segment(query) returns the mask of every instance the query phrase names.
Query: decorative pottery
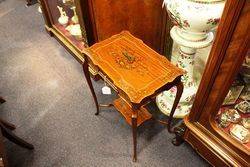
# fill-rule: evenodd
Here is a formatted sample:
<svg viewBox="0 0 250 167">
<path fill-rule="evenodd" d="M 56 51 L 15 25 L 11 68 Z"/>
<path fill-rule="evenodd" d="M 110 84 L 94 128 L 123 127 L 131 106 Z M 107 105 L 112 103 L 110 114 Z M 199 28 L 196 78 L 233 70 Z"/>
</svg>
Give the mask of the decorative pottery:
<svg viewBox="0 0 250 167">
<path fill-rule="evenodd" d="M 249 84 L 245 86 L 240 96 L 240 100 L 241 99 L 245 101 L 250 101 L 250 84 Z"/>
<path fill-rule="evenodd" d="M 74 0 L 62 0 L 63 3 L 68 6 L 73 6 L 74 4 Z"/>
<path fill-rule="evenodd" d="M 79 22 L 78 17 L 76 13 L 76 7 L 75 6 L 70 9 L 72 9 L 74 14 L 72 18 L 71 19 L 74 24 L 78 24 Z"/>
<path fill-rule="evenodd" d="M 250 140 L 250 134 L 249 130 L 242 126 L 243 125 L 235 124 L 235 126 L 234 124 L 230 130 L 230 134 L 238 140 L 243 143 L 248 143 Z"/>
<path fill-rule="evenodd" d="M 224 114 L 226 118 L 227 116 L 227 120 L 230 122 L 234 123 L 238 123 L 240 121 L 241 117 L 237 110 L 233 109 L 229 109 L 227 110 L 223 113 L 222 114 L 223 116 Z"/>
<path fill-rule="evenodd" d="M 71 27 L 69 31 L 72 36 L 73 36 L 78 40 L 82 40 L 83 36 L 82 38 L 82 33 L 81 29 L 80 24 L 74 24 L 76 25 L 71 25 Z"/>
<path fill-rule="evenodd" d="M 246 118 L 243 118 L 242 120 L 242 124 L 245 128 L 249 129 L 250 127 L 250 117 Z"/>
<path fill-rule="evenodd" d="M 165 5 L 167 9 L 169 16 L 174 24 L 177 26 L 177 30 L 180 36 L 189 41 L 197 41 L 204 40 L 206 39 L 208 35 L 207 33 L 209 32 L 217 26 L 224 8 L 224 0 L 169 0 L 164 0 Z"/>
<path fill-rule="evenodd" d="M 189 113 L 197 90 L 197 86 L 193 79 L 193 72 L 196 50 L 202 48 L 209 46 L 212 42 L 214 37 L 212 32 L 209 31 L 215 29 L 218 24 L 224 8 L 225 0 L 164 0 L 164 4 L 166 8 L 171 19 L 175 26 L 171 29 L 170 34 L 173 39 L 179 46 L 179 58 L 176 65 L 182 68 L 187 72 L 183 77 L 182 80 L 184 84 L 184 91 L 181 99 L 174 116 L 177 118 L 182 118 Z M 164 114 L 169 115 L 174 99 L 176 92 L 175 88 L 169 91 L 165 91 L 156 98 L 156 102 L 159 108 Z"/>
<path fill-rule="evenodd" d="M 243 101 L 241 102 L 235 106 L 236 109 L 243 113 L 250 113 L 250 103 L 247 101 Z"/>
<path fill-rule="evenodd" d="M 229 123 L 228 118 L 226 114 L 222 113 L 223 114 L 220 114 L 217 121 L 218 121 L 220 127 L 225 128 L 229 126 L 230 125 L 230 121 Z"/>
<path fill-rule="evenodd" d="M 66 13 L 63 9 L 62 7 L 58 6 L 57 7 L 60 13 L 60 18 L 59 16 L 58 21 L 61 25 L 66 26 L 68 24 L 69 18 Z"/>
</svg>

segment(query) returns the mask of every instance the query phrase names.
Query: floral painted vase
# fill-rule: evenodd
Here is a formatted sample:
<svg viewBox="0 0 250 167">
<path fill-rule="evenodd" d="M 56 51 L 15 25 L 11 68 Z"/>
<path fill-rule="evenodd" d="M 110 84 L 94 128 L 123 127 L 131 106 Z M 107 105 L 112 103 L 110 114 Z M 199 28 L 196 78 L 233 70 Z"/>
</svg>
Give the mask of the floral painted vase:
<svg viewBox="0 0 250 167">
<path fill-rule="evenodd" d="M 164 3 L 169 15 L 169 16 L 174 24 L 178 27 L 180 35 L 181 36 L 186 39 L 192 41 L 198 41 L 203 40 L 207 37 L 207 33 L 216 27 L 218 24 L 224 8 L 225 2 L 225 0 L 164 0 Z"/>
<path fill-rule="evenodd" d="M 69 18 L 63 8 L 59 6 L 57 6 L 58 9 L 60 13 L 60 17 L 58 18 L 58 22 L 62 25 L 66 27 L 68 23 L 69 19 Z"/>
<path fill-rule="evenodd" d="M 174 115 L 175 118 L 182 118 L 189 113 L 198 87 L 193 78 L 194 66 L 196 50 L 202 48 L 209 46 L 212 42 L 214 37 L 211 30 L 215 29 L 219 22 L 224 8 L 225 0 L 164 0 L 164 4 L 167 10 L 168 14 L 175 26 L 171 29 L 170 34 L 173 39 L 179 46 L 179 57 L 177 62 L 177 66 L 185 70 L 186 74 L 182 77 L 182 81 L 184 85 L 184 90 L 176 111 Z M 173 87 L 170 91 L 165 91 L 158 96 L 157 95 L 156 102 L 158 107 L 164 114 L 169 115 L 175 98 L 176 91 Z"/>
</svg>

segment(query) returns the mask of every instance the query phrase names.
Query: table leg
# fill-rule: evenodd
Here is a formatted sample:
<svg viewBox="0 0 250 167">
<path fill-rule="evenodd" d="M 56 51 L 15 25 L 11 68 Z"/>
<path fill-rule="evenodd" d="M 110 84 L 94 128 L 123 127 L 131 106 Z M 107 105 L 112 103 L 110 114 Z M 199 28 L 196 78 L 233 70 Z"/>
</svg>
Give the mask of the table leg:
<svg viewBox="0 0 250 167">
<path fill-rule="evenodd" d="M 95 115 L 98 115 L 99 113 L 99 107 L 96 94 L 95 93 L 92 82 L 91 83 L 91 78 L 89 72 L 88 66 L 88 62 L 85 60 L 83 64 L 83 70 L 86 80 L 91 92 L 92 96 L 93 96 L 96 107 L 96 111 Z"/>
<path fill-rule="evenodd" d="M 8 129 L 4 127 L 4 126 L 0 121 L 0 126 L 3 136 L 4 136 L 11 141 L 20 146 L 31 150 L 34 149 L 34 146 L 31 144 L 25 141 L 17 136 Z"/>
<path fill-rule="evenodd" d="M 0 96 L 0 104 L 1 104 L 7 101 Z"/>
<path fill-rule="evenodd" d="M 171 112 L 169 117 L 168 122 L 167 128 L 170 133 L 173 133 L 174 132 L 171 127 L 172 122 L 174 113 L 175 113 L 176 108 L 180 100 L 181 96 L 183 92 L 183 84 L 180 80 L 175 86 L 177 87 L 177 91 L 173 106 L 172 107 Z"/>
<path fill-rule="evenodd" d="M 11 130 L 15 130 L 16 128 L 16 126 L 15 125 L 4 120 L 0 118 L 0 122 L 7 128 Z"/>
<path fill-rule="evenodd" d="M 185 132 L 186 128 L 186 124 L 185 126 L 184 122 L 182 122 L 181 125 L 178 126 L 174 128 L 175 137 L 172 139 L 172 144 L 176 146 L 177 146 L 181 145 L 184 141 L 183 136 Z"/>
<path fill-rule="evenodd" d="M 138 114 L 137 112 L 139 111 L 135 110 L 134 109 L 132 116 L 132 125 L 133 141 L 133 162 L 136 162 L 137 160 L 137 118 Z"/>
</svg>

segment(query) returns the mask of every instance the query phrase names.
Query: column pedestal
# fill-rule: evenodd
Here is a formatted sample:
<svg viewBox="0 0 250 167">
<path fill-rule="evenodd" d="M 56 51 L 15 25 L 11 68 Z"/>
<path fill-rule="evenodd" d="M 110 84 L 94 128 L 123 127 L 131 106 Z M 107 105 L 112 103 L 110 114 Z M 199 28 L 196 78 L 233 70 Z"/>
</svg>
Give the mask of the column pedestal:
<svg viewBox="0 0 250 167">
<path fill-rule="evenodd" d="M 185 70 L 186 74 L 182 77 L 182 81 L 184 85 L 184 90 L 182 96 L 175 113 L 174 116 L 176 118 L 182 118 L 189 113 L 192 106 L 195 95 L 197 91 L 198 87 L 196 83 L 193 78 L 194 68 L 195 57 L 196 51 L 197 49 L 206 47 L 210 45 L 212 43 L 213 39 L 213 33 L 211 33 L 211 32 L 207 34 L 207 38 L 200 40 L 194 41 L 196 40 L 187 40 L 187 38 L 183 37 L 180 32 L 180 28 L 179 28 L 175 26 L 171 30 L 170 34 L 173 39 L 179 46 L 179 57 L 177 62 L 177 66 Z M 173 88 L 168 91 L 163 92 L 157 96 L 156 101 L 158 107 L 164 114 L 169 116 L 174 100 L 176 93 L 176 88 Z"/>
</svg>

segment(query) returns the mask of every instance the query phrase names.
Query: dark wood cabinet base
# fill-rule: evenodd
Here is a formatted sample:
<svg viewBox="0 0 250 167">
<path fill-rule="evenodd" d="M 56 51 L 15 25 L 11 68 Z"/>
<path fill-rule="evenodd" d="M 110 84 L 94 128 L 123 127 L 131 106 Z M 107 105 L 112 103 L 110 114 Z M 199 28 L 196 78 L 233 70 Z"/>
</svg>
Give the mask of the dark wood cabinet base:
<svg viewBox="0 0 250 167">
<path fill-rule="evenodd" d="M 203 127 L 200 125 L 191 124 L 185 121 L 186 125 L 187 125 L 187 129 L 185 133 L 185 141 L 191 145 L 197 153 L 213 166 L 239 166 L 237 167 L 243 166 L 247 166 L 248 162 L 241 158 L 239 158 L 239 156 L 233 149 L 229 148 L 228 147 L 227 145 L 222 142 L 224 141 L 218 141 L 217 137 L 213 135 Z"/>
</svg>

